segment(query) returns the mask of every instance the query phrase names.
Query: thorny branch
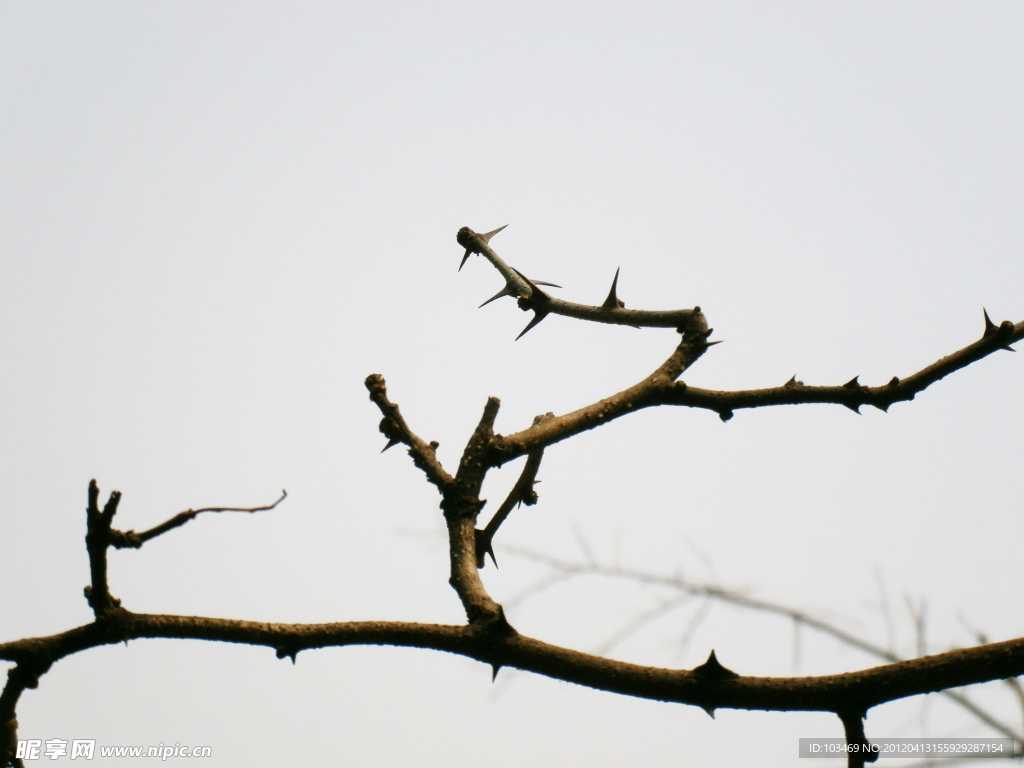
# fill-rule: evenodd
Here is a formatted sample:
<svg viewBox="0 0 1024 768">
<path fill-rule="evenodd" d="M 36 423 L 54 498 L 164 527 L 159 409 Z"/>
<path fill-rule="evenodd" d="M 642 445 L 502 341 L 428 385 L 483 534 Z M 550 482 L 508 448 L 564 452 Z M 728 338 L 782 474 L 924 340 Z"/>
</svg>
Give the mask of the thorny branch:
<svg viewBox="0 0 1024 768">
<path fill-rule="evenodd" d="M 996 327 L 984 311 L 985 329 L 982 337 L 973 343 L 941 359 L 904 379 L 894 377 L 885 385 L 873 387 L 861 385 L 857 376 L 841 386 L 809 386 L 793 378 L 783 386 L 756 390 L 722 391 L 701 389 L 679 382 L 664 391 L 656 405 L 677 405 L 709 409 L 719 414 L 723 421 L 729 420 L 737 409 L 771 406 L 814 403 L 843 405 L 858 413 L 861 406 L 869 404 L 886 412 L 893 403 L 913 400 L 916 394 L 948 375 L 999 350 L 1014 351 L 1010 344 L 1024 339 L 1024 321 L 1015 324 L 1006 320 Z"/>
<path fill-rule="evenodd" d="M 884 409 L 897 400 L 907 400 L 937 380 L 1023 338 L 1024 323 L 991 323 L 986 312 L 983 338 L 902 381 L 894 379 L 884 387 L 863 387 L 856 378 L 841 387 L 808 387 L 795 380 L 773 389 L 720 392 L 689 387 L 677 379 L 708 350 L 711 331 L 700 308 L 664 311 L 627 310 L 616 293 L 618 272 L 608 296 L 599 307 L 557 300 L 501 260 L 487 243 L 499 230 L 480 235 L 464 227 L 456 237 L 467 253 L 485 255 L 506 281 L 501 295 L 516 296 L 520 308 L 535 312 L 524 333 L 551 313 L 602 323 L 676 329 L 683 337 L 669 358 L 647 378 L 622 392 L 568 414 L 541 418 L 528 428 L 506 437 L 493 432 L 500 401 L 490 397 L 453 478 L 436 458 L 437 442 L 427 443 L 410 430 L 397 405 L 389 401 L 383 377 L 376 373 L 365 379 L 370 398 L 382 413 L 380 428 L 390 447 L 402 442 L 416 465 L 438 489 L 449 535 L 450 583 L 466 610 L 468 624 L 461 626 L 384 622 L 348 622 L 328 624 L 281 624 L 200 617 L 134 614 L 109 593 L 106 553 L 109 547 L 138 547 L 142 542 L 175 529 L 204 511 L 229 511 L 228 507 L 189 510 L 142 534 L 118 532 L 111 526 L 121 495 L 114 491 L 101 511 L 96 481 L 89 484 L 86 545 L 90 563 L 90 584 L 85 593 L 95 615 L 92 623 L 55 635 L 0 643 L 0 659 L 14 663 L 0 697 L 0 766 L 23 767 L 15 754 L 17 734 L 16 704 L 24 690 L 35 687 L 54 662 L 89 648 L 141 638 L 188 638 L 269 646 L 279 658 L 295 659 L 301 650 L 358 644 L 392 645 L 447 651 L 485 662 L 494 670 L 508 666 L 610 692 L 698 706 L 713 714 L 716 708 L 832 712 L 840 717 L 850 743 L 864 741 L 863 718 L 873 706 L 905 697 L 1024 675 L 1024 638 L 889 663 L 882 666 L 838 675 L 778 678 L 743 676 L 723 666 L 713 652 L 705 663 L 692 670 L 663 669 L 625 663 L 556 646 L 519 634 L 509 624 L 500 605 L 490 598 L 479 575 L 496 530 L 518 502 L 533 502 L 532 487 L 544 448 L 631 412 L 657 405 L 682 405 L 712 409 L 726 421 L 737 408 L 816 402 L 840 403 L 855 410 L 865 403 Z M 487 472 L 525 454 L 529 458 L 518 483 L 485 529 L 475 525 L 483 504 L 480 491 Z M 283 498 L 265 507 L 233 510 L 253 512 L 276 507 Z"/>
<path fill-rule="evenodd" d="M 525 548 L 505 546 L 504 551 L 515 557 L 544 565 L 551 569 L 551 575 L 540 582 L 541 586 L 529 589 L 530 594 L 535 595 L 541 589 L 574 577 L 589 575 L 623 580 L 641 584 L 669 588 L 688 598 L 697 597 L 761 613 L 783 617 L 799 627 L 804 627 L 836 640 L 845 646 L 859 650 L 883 661 L 893 663 L 905 660 L 903 656 L 845 630 L 835 624 L 816 617 L 807 611 L 751 596 L 740 591 L 723 587 L 713 583 L 692 582 L 680 576 L 663 576 L 638 570 L 601 564 L 592 560 L 585 562 L 572 562 L 549 556 Z M 1024 732 L 1013 729 L 980 707 L 959 691 L 945 690 L 940 693 L 1004 737 L 1024 740 Z M 603 647 L 606 652 L 644 625 L 666 614 L 684 603 L 677 599 L 663 602 L 631 624 Z M 1012 678 L 1005 681 L 1016 693 L 1021 690 L 1018 679 Z M 976 640 L 982 646 L 989 642 L 985 635 L 976 632 Z M 1024 713 L 1024 695 L 1020 695 L 1020 703 Z M 921 646 L 918 655 L 924 655 L 927 651 Z"/>
<path fill-rule="evenodd" d="M 543 455 L 543 447 L 530 453 L 521 475 L 508 495 L 484 529 L 476 531 L 476 545 L 477 567 L 482 569 L 485 565 L 485 555 L 490 555 L 497 568 L 497 563 L 492 546 L 493 539 L 498 529 L 514 508 L 522 504 L 531 506 L 537 503 L 538 497 L 533 487 L 537 482 L 536 478 Z M 546 417 L 537 417 L 534 422 L 537 423 Z"/>
<path fill-rule="evenodd" d="M 453 479 L 444 469 L 436 457 L 436 450 L 439 444 L 435 441 L 427 444 L 410 430 L 400 412 L 399 407 L 388 400 L 384 377 L 378 374 L 371 374 L 365 381 L 365 385 L 369 391 L 371 400 L 378 406 L 384 416 L 378 429 L 389 439 L 382 452 L 400 443 L 407 445 L 414 464 L 425 472 L 428 478 L 442 493 L 452 484 Z"/>
<path fill-rule="evenodd" d="M 596 306 L 573 303 L 554 298 L 541 291 L 537 286 L 552 284 L 531 281 L 503 261 L 489 246 L 490 239 L 505 228 L 504 226 L 484 234 L 476 233 L 468 227 L 461 228 L 457 235 L 457 242 L 466 249 L 460 268 L 471 254 L 481 254 L 494 265 L 506 282 L 505 288 L 483 304 L 504 296 L 512 296 L 516 298 L 521 309 L 534 311 L 534 317 L 516 339 L 521 337 L 540 322 L 549 314 L 556 314 L 588 321 L 637 327 L 660 327 L 675 328 L 681 333 L 688 328 L 693 317 L 700 313 L 700 308 L 664 311 L 628 310 L 615 294 L 618 272 L 609 297 L 602 305 Z"/>
</svg>

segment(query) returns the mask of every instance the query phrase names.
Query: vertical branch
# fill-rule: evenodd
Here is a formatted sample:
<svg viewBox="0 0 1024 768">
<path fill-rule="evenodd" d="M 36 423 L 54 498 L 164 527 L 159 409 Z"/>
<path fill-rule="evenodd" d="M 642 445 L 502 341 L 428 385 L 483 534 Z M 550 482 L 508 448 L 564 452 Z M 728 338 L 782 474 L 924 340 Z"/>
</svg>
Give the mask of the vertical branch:
<svg viewBox="0 0 1024 768">
<path fill-rule="evenodd" d="M 478 496 L 487 471 L 491 468 L 488 459 L 494 438 L 493 425 L 501 403 L 497 398 L 491 397 L 487 402 L 480 421 L 464 450 L 459 469 L 453 482 L 445 492 L 441 505 L 448 529 L 451 570 L 450 583 L 462 602 L 471 625 L 508 627 L 502 609 L 488 594 L 481 581 L 477 565 L 476 544 L 476 519 L 484 503 Z"/>
<path fill-rule="evenodd" d="M 864 768 L 865 764 L 876 762 L 878 758 L 878 753 L 874 752 L 866 737 L 863 723 L 866 713 L 861 711 L 853 712 L 846 711 L 837 713 L 843 723 L 848 750 L 848 768 Z"/>
<path fill-rule="evenodd" d="M 91 585 L 85 588 L 85 595 L 98 620 L 120 607 L 120 602 L 110 594 L 107 577 L 107 550 L 111 543 L 111 524 L 122 494 L 117 490 L 111 493 L 102 511 L 98 507 L 99 491 L 95 478 L 90 481 L 88 495 L 86 546 L 90 564 Z"/>
</svg>

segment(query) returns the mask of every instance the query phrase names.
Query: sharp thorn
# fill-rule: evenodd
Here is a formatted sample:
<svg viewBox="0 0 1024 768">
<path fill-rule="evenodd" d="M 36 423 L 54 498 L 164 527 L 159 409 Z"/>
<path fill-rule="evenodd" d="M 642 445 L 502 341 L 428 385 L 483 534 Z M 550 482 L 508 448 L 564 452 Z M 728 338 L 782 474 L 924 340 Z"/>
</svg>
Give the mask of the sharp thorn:
<svg viewBox="0 0 1024 768">
<path fill-rule="evenodd" d="M 509 225 L 504 225 L 496 229 L 487 233 L 481 234 L 479 236 L 483 241 L 484 243 L 488 243 L 491 238 L 508 226 Z"/>
<path fill-rule="evenodd" d="M 617 281 L 619 276 L 620 268 L 617 268 L 610 291 L 602 306 L 604 308 L 612 309 L 619 308 L 624 308 L 624 304 L 617 296 Z"/>
<path fill-rule="evenodd" d="M 983 312 L 985 323 L 985 329 L 983 333 L 983 338 L 987 337 L 996 331 L 998 327 L 991 320 L 987 313 L 987 309 L 983 308 Z"/>
<path fill-rule="evenodd" d="M 502 290 L 481 304 L 478 308 L 481 308 L 503 296 L 514 296 L 515 294 L 514 289 L 510 285 L 506 285 Z"/>
<path fill-rule="evenodd" d="M 459 266 L 458 271 L 460 271 L 468 259 L 472 252 L 468 247 L 465 252 L 464 256 Z"/>
<path fill-rule="evenodd" d="M 861 386 L 858 381 L 859 375 L 854 377 L 844 385 L 843 384 L 844 388 L 851 389 L 859 388 Z"/>
<path fill-rule="evenodd" d="M 550 300 L 549 296 L 538 288 L 536 284 L 531 281 L 520 272 L 513 267 L 513 269 L 519 277 L 523 279 L 531 289 L 531 294 L 530 298 L 546 301 Z"/>
<path fill-rule="evenodd" d="M 546 311 L 543 312 L 535 308 L 535 316 L 515 339 L 518 340 L 530 330 L 542 321 L 548 314 Z"/>
<path fill-rule="evenodd" d="M 492 683 L 494 683 L 496 679 L 498 673 L 501 668 L 502 664 L 492 664 Z"/>
<path fill-rule="evenodd" d="M 843 405 L 853 411 L 859 415 L 861 415 L 859 410 L 860 404 L 853 404 L 844 402 Z"/>
<path fill-rule="evenodd" d="M 715 719 L 715 707 L 708 705 L 701 705 L 701 708 L 713 719 Z"/>
<path fill-rule="evenodd" d="M 391 437 L 385 447 L 381 450 L 381 454 L 382 453 L 402 442 L 400 439 Z"/>
<path fill-rule="evenodd" d="M 506 287 L 477 307 L 481 308 L 499 298 L 506 296 L 510 296 L 514 297 L 516 295 L 514 287 L 506 283 Z M 543 285 L 552 287 L 561 288 L 562 286 L 552 283 L 538 280 L 536 281 L 532 281 L 532 285 Z"/>
<path fill-rule="evenodd" d="M 797 382 L 794 374 L 791 378 L 792 379 L 788 380 L 784 386 L 789 387 L 793 387 L 797 385 Z"/>
<path fill-rule="evenodd" d="M 719 678 L 725 678 L 738 677 L 738 674 L 726 668 L 718 661 L 713 649 L 705 663 L 695 668 L 693 672 L 698 675 Z"/>
</svg>

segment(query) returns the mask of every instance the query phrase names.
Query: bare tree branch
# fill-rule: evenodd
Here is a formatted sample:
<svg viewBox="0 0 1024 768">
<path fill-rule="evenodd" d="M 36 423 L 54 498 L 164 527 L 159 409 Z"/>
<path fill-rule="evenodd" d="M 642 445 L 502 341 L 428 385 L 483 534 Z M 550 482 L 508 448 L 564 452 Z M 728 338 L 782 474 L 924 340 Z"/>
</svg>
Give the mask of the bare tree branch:
<svg viewBox="0 0 1024 768">
<path fill-rule="evenodd" d="M 533 595 L 553 584 L 578 576 L 589 575 L 626 580 L 642 584 L 667 587 L 689 596 L 700 597 L 757 612 L 788 618 L 798 627 L 802 626 L 834 639 L 846 646 L 864 652 L 881 660 L 893 663 L 906 660 L 893 651 L 857 636 L 831 623 L 815 617 L 804 610 L 752 597 L 737 590 L 728 589 L 714 584 L 690 582 L 678 576 L 661 576 L 647 572 L 599 564 L 592 560 L 586 563 L 577 563 L 561 560 L 524 548 L 509 546 L 504 550 L 515 557 L 546 565 L 552 569 L 552 574 L 529 593 Z M 973 702 L 961 691 L 945 690 L 940 693 L 995 731 L 1007 737 L 1024 740 L 1024 731 L 1018 731 L 1003 723 Z M 644 614 L 635 623 L 646 624 L 665 612 L 676 607 L 677 603 L 670 601 Z M 636 629 L 631 624 L 628 632 L 618 633 L 614 639 L 617 644 Z M 985 635 L 979 634 L 975 637 L 982 646 L 989 642 Z M 1005 681 L 1019 690 L 1016 678 Z M 891 618 L 886 610 L 886 619 Z"/>
<path fill-rule="evenodd" d="M 516 633 L 480 632 L 478 627 L 390 622 L 348 622 L 325 624 L 285 624 L 187 616 L 138 614 L 123 610 L 103 619 L 52 636 L 31 638 L 0 644 L 0 657 L 24 668 L 53 662 L 89 648 L 144 638 L 188 638 L 273 647 L 280 658 L 293 657 L 302 650 L 353 645 L 388 645 L 448 651 L 493 665 L 510 666 L 593 688 L 639 697 L 708 707 L 779 711 L 862 712 L 877 704 L 919 694 L 1024 674 L 1024 638 L 954 651 L 843 674 L 805 677 L 749 677 L 703 665 L 692 670 L 663 669 L 608 659 L 559 647 Z"/>
<path fill-rule="evenodd" d="M 457 235 L 457 242 L 466 249 L 460 269 L 470 254 L 481 254 L 491 262 L 505 280 L 507 287 L 483 304 L 505 295 L 517 297 L 521 309 L 535 311 L 535 317 L 519 336 L 520 337 L 551 313 L 588 321 L 637 327 L 660 327 L 675 328 L 681 333 L 687 329 L 695 315 L 700 314 L 700 308 L 661 311 L 627 310 L 615 294 L 616 276 L 610 296 L 602 305 L 596 306 L 573 303 L 550 297 L 538 288 L 539 283 L 528 280 L 519 272 L 505 263 L 488 244 L 491 238 L 502 230 L 504 226 L 487 233 L 479 234 L 467 227 L 460 229 Z"/>
<path fill-rule="evenodd" d="M 537 495 L 533 487 L 537 483 L 536 478 L 543 455 L 543 447 L 529 454 L 521 475 L 502 504 L 484 529 L 476 531 L 476 547 L 477 567 L 482 569 L 485 564 L 485 555 L 490 555 L 496 568 L 497 564 L 493 549 L 493 538 L 500 526 L 515 507 L 521 504 L 531 506 L 537 503 Z M 537 423 L 547 417 L 537 417 L 533 423 Z"/>
<path fill-rule="evenodd" d="M 616 394 L 567 414 L 546 419 L 523 431 L 495 439 L 493 465 L 497 466 L 531 451 L 548 446 L 572 436 L 599 426 L 621 416 L 660 403 L 675 380 L 700 357 L 714 342 L 706 341 L 710 333 L 703 315 L 698 313 L 692 321 L 693 328 L 685 333 L 672 355 L 656 370 L 642 381 Z"/>
<path fill-rule="evenodd" d="M 95 616 L 93 622 L 56 635 L 0 643 L 0 658 L 14 663 L 0 697 L 0 766 L 17 765 L 15 707 L 24 689 L 33 688 L 56 661 L 89 648 L 143 638 L 187 638 L 269 646 L 279 658 L 295 658 L 302 650 L 359 644 L 390 645 L 448 651 L 489 664 L 495 673 L 505 665 L 609 692 L 702 707 L 712 715 L 717 708 L 831 712 L 841 717 L 849 745 L 865 744 L 863 719 L 872 706 L 906 697 L 950 689 L 1024 674 L 1024 638 L 904 660 L 803 613 L 709 586 L 690 593 L 783 615 L 891 662 L 881 666 L 837 675 L 771 678 L 742 675 L 721 665 L 713 650 L 706 662 L 691 670 L 666 669 L 625 663 L 552 645 L 516 633 L 484 586 L 479 573 L 497 530 L 517 503 L 532 503 L 536 498 L 532 490 L 545 447 L 634 411 L 657 405 L 679 405 L 711 409 L 727 421 L 735 409 L 797 403 L 838 403 L 855 410 L 867 403 L 886 410 L 894 401 L 909 400 L 935 381 L 1023 338 L 1024 323 L 992 323 L 986 312 L 983 338 L 902 380 L 895 378 L 883 387 L 863 387 L 856 377 L 840 387 L 807 387 L 794 378 L 780 388 L 726 392 L 692 388 L 677 379 L 708 350 L 711 330 L 699 308 L 657 312 L 625 309 L 617 293 L 618 272 L 608 296 L 599 307 L 555 300 L 497 256 L 487 243 L 499 230 L 480 235 L 465 227 L 457 235 L 467 254 L 483 254 L 507 282 L 500 295 L 517 296 L 520 308 L 535 312 L 524 333 L 550 314 L 619 325 L 674 328 L 683 335 L 672 355 L 647 378 L 619 393 L 565 415 L 536 418 L 532 427 L 505 437 L 492 431 L 501 402 L 491 396 L 462 454 L 455 476 L 446 472 L 436 456 L 437 442 L 427 443 L 414 434 L 387 393 L 384 377 L 373 373 L 365 381 L 371 399 L 383 415 L 380 427 L 390 446 L 405 443 L 414 463 L 439 490 L 447 528 L 451 585 L 466 611 L 467 625 L 459 626 L 370 621 L 323 624 L 284 624 L 186 616 L 137 614 L 126 609 L 110 592 L 107 568 L 108 547 L 133 547 L 180 526 L 204 512 L 256 512 L 275 508 L 286 496 L 265 507 L 225 507 L 188 510 L 143 533 L 117 531 L 111 526 L 121 497 L 115 490 L 101 511 L 96 481 L 89 483 L 86 542 L 91 576 L 86 596 Z M 479 496 L 488 471 L 525 454 L 528 461 L 512 491 L 483 531 L 475 526 L 484 501 Z M 912 610 L 917 620 L 920 650 L 924 652 L 924 608 Z M 861 752 L 848 764 L 860 766 L 874 758 Z"/>
<path fill-rule="evenodd" d="M 229 512 L 254 513 L 273 510 L 287 498 L 287 492 L 282 490 L 281 496 L 271 504 L 254 507 L 209 507 L 181 512 L 159 525 L 140 533 L 131 530 L 124 532 L 112 529 L 110 544 L 116 548 L 140 548 L 144 542 L 183 525 L 196 518 L 199 514 Z"/>
<path fill-rule="evenodd" d="M 370 398 L 381 411 L 384 417 L 381 422 L 379 429 L 389 440 L 383 451 L 399 443 L 407 445 L 414 464 L 426 474 L 429 481 L 435 485 L 443 494 L 454 480 L 444 469 L 436 457 L 437 442 L 426 443 L 410 430 L 400 412 L 399 407 L 388 399 L 385 379 L 379 374 L 371 374 L 364 382 L 370 394 Z"/>
<path fill-rule="evenodd" d="M 731 418 L 735 410 L 746 408 L 813 403 L 841 404 L 855 411 L 864 405 L 871 405 L 885 411 L 895 402 L 914 400 L 916 394 L 948 375 L 999 350 L 1013 350 L 1010 345 L 1024 338 L 1024 321 L 1014 324 L 1007 320 L 995 327 L 985 312 L 986 328 L 981 339 L 945 357 L 904 379 L 894 377 L 887 385 L 872 387 L 860 385 L 857 376 L 845 384 L 836 386 L 808 386 L 793 378 L 783 386 L 764 389 L 729 391 L 708 390 L 689 386 L 682 382 L 660 391 L 648 405 L 677 405 L 714 410 L 724 420 Z"/>
</svg>

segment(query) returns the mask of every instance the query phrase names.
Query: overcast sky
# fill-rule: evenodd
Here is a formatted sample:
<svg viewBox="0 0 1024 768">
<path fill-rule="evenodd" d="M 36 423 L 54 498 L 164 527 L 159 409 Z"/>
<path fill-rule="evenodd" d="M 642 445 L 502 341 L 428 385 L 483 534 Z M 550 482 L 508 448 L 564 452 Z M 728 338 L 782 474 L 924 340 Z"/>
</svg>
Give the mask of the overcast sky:
<svg viewBox="0 0 1024 768">
<path fill-rule="evenodd" d="M 88 480 L 124 494 L 116 526 L 141 531 L 190 506 L 267 504 L 286 487 L 290 498 L 271 514 L 209 516 L 110 561 L 112 591 L 131 610 L 278 621 L 465 620 L 448 576 L 437 493 L 399 448 L 386 453 L 362 380 L 381 372 L 411 425 L 452 471 L 489 394 L 503 399 L 496 430 L 513 433 L 541 412 L 563 413 L 618 391 L 651 373 L 675 347 L 673 331 L 604 327 L 553 316 L 515 343 L 528 318 L 509 298 L 477 310 L 503 283 L 480 256 L 458 271 L 457 229 L 509 227 L 491 245 L 527 276 L 559 283 L 566 299 L 600 304 L 620 266 L 619 295 L 635 309 L 703 308 L 721 343 L 683 377 L 690 385 L 728 389 L 781 385 L 793 375 L 809 384 L 880 383 L 909 374 L 981 336 L 983 306 L 996 321 L 1024 319 L 1024 6 L 1012 2 L 508 3 L 7 2 L 0 4 L 0 567 L 0 640 L 48 634 L 88 622 L 84 513 Z M 1022 636 L 1024 368 L 1020 356 L 1000 352 L 885 413 L 825 405 L 740 412 L 726 425 L 710 412 L 668 408 L 636 414 L 547 451 L 537 505 L 514 513 L 495 542 L 501 570 L 485 569 L 485 582 L 519 632 L 590 652 L 670 593 L 598 580 L 577 580 L 516 601 L 547 570 L 502 552 L 510 544 L 578 562 L 587 558 L 709 581 L 811 611 L 902 654 L 917 648 L 906 603 L 927 604 L 929 652 L 973 642 L 971 628 L 998 640 Z M 264 648 L 146 640 L 63 659 L 19 705 L 22 738 L 96 738 L 99 744 L 210 744 L 215 765 L 681 766 L 796 765 L 798 736 L 842 736 L 835 716 L 721 711 L 713 722 L 701 709 L 639 701 L 503 670 L 495 687 L 485 664 L 427 651 L 356 647 L 301 653 L 295 666 Z M 718 606 L 683 640 L 701 603 L 689 603 L 610 652 L 619 659 L 692 668 L 713 648 L 726 666 L 746 675 L 820 674 L 872 666 L 874 660 L 804 632 L 796 654 L 792 625 Z M 918 700 L 872 711 L 868 736 L 989 735 L 960 711 Z M 998 685 L 972 694 L 1012 725 L 1022 714 Z M 490 477 L 484 491 L 494 509 L 516 478 L 520 462 Z"/>
</svg>

